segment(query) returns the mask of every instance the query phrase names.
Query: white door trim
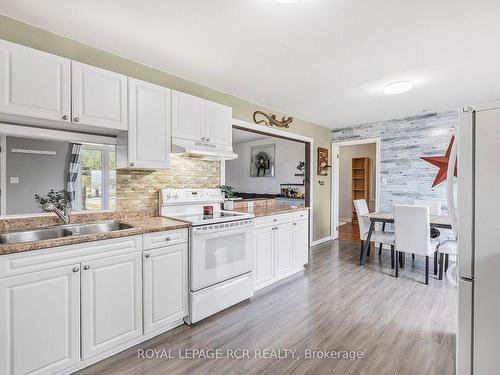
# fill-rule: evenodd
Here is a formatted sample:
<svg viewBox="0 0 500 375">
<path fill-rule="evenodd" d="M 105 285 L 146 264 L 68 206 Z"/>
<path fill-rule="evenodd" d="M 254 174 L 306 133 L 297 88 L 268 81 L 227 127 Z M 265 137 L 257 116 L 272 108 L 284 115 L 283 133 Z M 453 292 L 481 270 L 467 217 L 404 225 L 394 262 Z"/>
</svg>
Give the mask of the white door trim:
<svg viewBox="0 0 500 375">
<path fill-rule="evenodd" d="M 282 137 L 301 142 L 305 142 L 310 144 L 310 166 L 311 170 L 310 177 L 310 212 L 309 216 L 310 224 L 310 228 L 309 245 L 311 246 L 313 240 L 314 226 L 314 213 L 313 209 L 314 205 L 314 175 L 315 171 L 313 170 L 314 158 L 314 142 L 313 138 L 308 137 L 282 130 L 261 126 L 263 125 L 256 124 L 233 118 L 232 125 L 249 130 L 272 136 Z M 221 167 L 221 175 L 224 168 Z"/>
<path fill-rule="evenodd" d="M 338 239 L 339 211 L 339 149 L 340 147 L 375 143 L 376 147 L 375 174 L 375 211 L 379 211 L 380 183 L 380 137 L 375 138 L 369 138 L 350 141 L 336 142 L 331 142 L 332 165 L 331 182 L 331 229 L 331 240 Z"/>
</svg>

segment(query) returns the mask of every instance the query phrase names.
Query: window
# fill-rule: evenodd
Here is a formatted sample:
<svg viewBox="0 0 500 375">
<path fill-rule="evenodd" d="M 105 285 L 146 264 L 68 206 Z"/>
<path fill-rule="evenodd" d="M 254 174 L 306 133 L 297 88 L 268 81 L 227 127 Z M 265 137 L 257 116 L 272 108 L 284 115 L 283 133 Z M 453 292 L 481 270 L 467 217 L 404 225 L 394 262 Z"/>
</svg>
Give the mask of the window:
<svg viewBox="0 0 500 375">
<path fill-rule="evenodd" d="M 79 177 L 79 184 L 80 190 L 77 199 L 81 204 L 80 209 L 96 211 L 99 210 L 111 210 L 116 208 L 116 156 L 114 147 L 105 146 L 83 145 L 81 153 L 81 161 Z"/>
</svg>

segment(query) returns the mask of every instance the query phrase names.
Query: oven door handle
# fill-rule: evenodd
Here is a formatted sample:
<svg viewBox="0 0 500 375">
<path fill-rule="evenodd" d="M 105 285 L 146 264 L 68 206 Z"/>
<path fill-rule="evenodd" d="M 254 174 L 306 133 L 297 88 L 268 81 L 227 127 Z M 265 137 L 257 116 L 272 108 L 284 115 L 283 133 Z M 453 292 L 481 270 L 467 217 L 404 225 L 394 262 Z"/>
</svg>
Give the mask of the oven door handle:
<svg viewBox="0 0 500 375">
<path fill-rule="evenodd" d="M 244 232 L 254 227 L 253 220 L 245 220 L 241 222 L 234 222 L 220 223 L 216 224 L 197 227 L 193 227 L 192 230 L 193 235 L 203 235 L 215 233 L 220 232 L 225 232 L 230 231 L 234 233 Z"/>
</svg>

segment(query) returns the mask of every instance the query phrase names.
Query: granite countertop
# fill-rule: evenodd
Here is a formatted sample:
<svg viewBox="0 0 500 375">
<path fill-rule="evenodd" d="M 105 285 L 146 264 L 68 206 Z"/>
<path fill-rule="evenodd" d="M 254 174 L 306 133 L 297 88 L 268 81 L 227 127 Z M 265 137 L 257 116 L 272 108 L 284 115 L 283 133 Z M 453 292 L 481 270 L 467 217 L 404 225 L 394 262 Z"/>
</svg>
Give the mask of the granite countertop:
<svg viewBox="0 0 500 375">
<path fill-rule="evenodd" d="M 234 208 L 233 211 L 245 213 L 253 213 L 257 217 L 271 216 L 272 215 L 287 213 L 291 213 L 300 211 L 309 210 L 309 207 L 302 207 L 283 205 L 268 205 L 264 206 L 254 206 L 252 210 L 246 207 L 242 207 Z"/>
<path fill-rule="evenodd" d="M 59 238 L 13 244 L 4 244 L 0 245 L 0 255 L 4 255 L 42 249 L 68 245 L 84 243 L 88 242 L 121 237 L 139 235 L 147 233 L 187 228 L 191 225 L 187 223 L 167 218 L 157 217 L 139 217 L 135 218 L 124 218 L 117 221 L 133 226 L 133 228 L 116 231 L 82 235 L 75 235 Z"/>
</svg>

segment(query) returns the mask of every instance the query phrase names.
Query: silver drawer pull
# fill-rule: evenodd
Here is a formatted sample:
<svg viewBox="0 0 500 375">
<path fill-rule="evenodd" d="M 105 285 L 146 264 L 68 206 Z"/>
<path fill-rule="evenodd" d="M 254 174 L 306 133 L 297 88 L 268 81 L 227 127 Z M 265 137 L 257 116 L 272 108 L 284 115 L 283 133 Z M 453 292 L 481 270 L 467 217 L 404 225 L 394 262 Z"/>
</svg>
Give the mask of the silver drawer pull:
<svg viewBox="0 0 500 375">
<path fill-rule="evenodd" d="M 79 272 L 79 267 L 74 267 L 72 271 L 76 273 L 77 272 Z"/>
<path fill-rule="evenodd" d="M 172 239 L 170 237 L 166 237 L 165 240 L 165 241 L 169 241 Z"/>
<path fill-rule="evenodd" d="M 90 266 L 89 265 L 85 265 L 83 268 L 85 269 L 83 270 L 89 270 L 90 268 Z"/>
<path fill-rule="evenodd" d="M 150 253 L 146 253 L 145 256 L 146 258 L 150 258 L 151 256 L 151 254 Z"/>
</svg>

